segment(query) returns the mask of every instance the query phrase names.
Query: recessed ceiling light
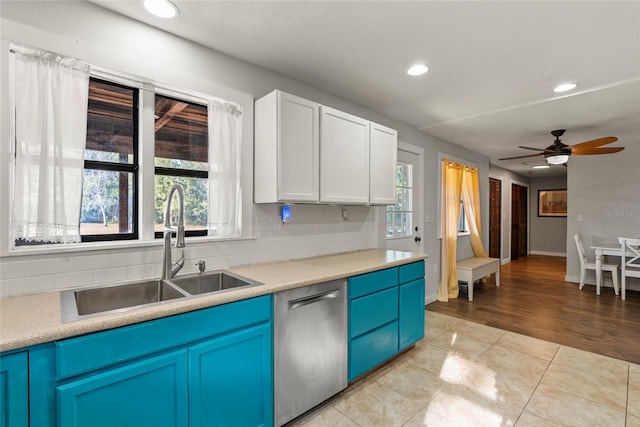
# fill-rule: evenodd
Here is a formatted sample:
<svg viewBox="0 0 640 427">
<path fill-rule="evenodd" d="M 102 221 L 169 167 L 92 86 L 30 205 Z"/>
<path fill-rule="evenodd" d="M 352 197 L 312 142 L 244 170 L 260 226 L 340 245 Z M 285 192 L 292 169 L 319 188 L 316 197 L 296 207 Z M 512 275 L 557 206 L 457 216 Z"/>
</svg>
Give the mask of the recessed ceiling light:
<svg viewBox="0 0 640 427">
<path fill-rule="evenodd" d="M 167 0 L 144 0 L 144 7 L 152 14 L 158 17 L 163 18 L 172 18 L 176 16 L 178 12 L 177 8 L 174 4 Z"/>
<path fill-rule="evenodd" d="M 552 90 L 557 93 L 569 91 L 574 89 L 579 85 L 575 83 L 565 83 L 557 86 Z"/>
<path fill-rule="evenodd" d="M 407 70 L 407 74 L 411 76 L 419 76 L 424 74 L 428 72 L 429 68 L 428 66 L 421 64 L 416 64 L 418 65 L 414 65 Z"/>
<path fill-rule="evenodd" d="M 550 168 L 550 166 L 548 165 L 538 165 L 531 167 L 534 169 L 543 169 Z"/>
</svg>

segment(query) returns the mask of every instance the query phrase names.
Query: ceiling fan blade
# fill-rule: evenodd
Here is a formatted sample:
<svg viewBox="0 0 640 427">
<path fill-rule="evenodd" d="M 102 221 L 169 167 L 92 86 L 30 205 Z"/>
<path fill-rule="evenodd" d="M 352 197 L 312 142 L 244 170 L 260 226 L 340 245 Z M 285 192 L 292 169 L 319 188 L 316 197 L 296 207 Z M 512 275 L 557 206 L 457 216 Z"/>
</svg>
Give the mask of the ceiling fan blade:
<svg viewBox="0 0 640 427">
<path fill-rule="evenodd" d="M 603 148 L 599 148 L 583 149 L 576 152 L 572 151 L 571 155 L 592 155 L 607 154 L 616 153 L 622 151 L 625 147 L 605 147 Z"/>
<path fill-rule="evenodd" d="M 576 150 L 588 149 L 598 147 L 615 142 L 618 139 L 615 137 L 610 137 L 605 137 L 572 145 L 571 148 L 572 154 L 578 154 Z"/>
<path fill-rule="evenodd" d="M 538 148 L 523 146 L 518 146 L 519 148 L 531 150 L 540 151 L 544 151 L 546 150 L 542 148 Z"/>
<path fill-rule="evenodd" d="M 500 160 L 508 160 L 533 157 L 539 156 L 543 156 L 544 155 L 544 151 L 540 153 L 533 154 L 527 155 L 517 156 L 513 157 L 503 158 L 497 159 Z"/>
</svg>

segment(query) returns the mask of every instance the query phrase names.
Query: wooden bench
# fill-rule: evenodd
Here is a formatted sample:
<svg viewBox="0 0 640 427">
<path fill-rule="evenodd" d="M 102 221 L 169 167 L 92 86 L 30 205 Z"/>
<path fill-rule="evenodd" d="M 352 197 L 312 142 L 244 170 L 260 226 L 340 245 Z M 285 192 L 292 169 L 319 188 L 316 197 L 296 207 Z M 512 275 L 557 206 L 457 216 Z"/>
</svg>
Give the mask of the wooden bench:
<svg viewBox="0 0 640 427">
<path fill-rule="evenodd" d="M 496 286 L 500 286 L 500 259 L 487 257 L 473 257 L 457 261 L 457 279 L 467 283 L 468 295 L 469 301 L 473 301 L 473 283 L 477 280 L 488 276 L 495 273 L 496 281 Z"/>
</svg>

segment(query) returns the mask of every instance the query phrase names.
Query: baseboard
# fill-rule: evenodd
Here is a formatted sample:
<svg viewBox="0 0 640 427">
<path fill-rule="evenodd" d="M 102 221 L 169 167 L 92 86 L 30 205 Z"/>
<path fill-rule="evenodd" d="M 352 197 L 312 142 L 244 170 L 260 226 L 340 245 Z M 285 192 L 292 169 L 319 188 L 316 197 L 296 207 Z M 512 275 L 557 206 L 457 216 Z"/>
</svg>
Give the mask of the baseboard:
<svg viewBox="0 0 640 427">
<path fill-rule="evenodd" d="M 430 295 L 425 295 L 425 305 L 427 305 L 437 301 L 437 294 L 428 294 Z"/>
<path fill-rule="evenodd" d="M 532 251 L 534 250 L 530 251 L 530 254 L 535 255 L 552 256 L 561 257 L 565 257 L 568 255 L 565 253 L 556 252 L 538 251 Z"/>
</svg>

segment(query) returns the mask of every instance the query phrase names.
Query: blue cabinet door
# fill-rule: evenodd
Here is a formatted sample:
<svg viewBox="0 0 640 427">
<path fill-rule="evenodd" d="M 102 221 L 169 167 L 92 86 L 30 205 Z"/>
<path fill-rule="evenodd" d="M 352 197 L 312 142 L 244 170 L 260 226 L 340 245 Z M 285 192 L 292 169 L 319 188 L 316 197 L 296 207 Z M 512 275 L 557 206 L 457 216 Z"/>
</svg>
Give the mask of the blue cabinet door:
<svg viewBox="0 0 640 427">
<path fill-rule="evenodd" d="M 424 289 L 425 279 L 419 279 L 411 282 L 400 285 L 399 296 L 399 350 L 403 350 L 424 337 L 424 307 L 425 291 Z"/>
<path fill-rule="evenodd" d="M 184 427 L 188 426 L 188 401 L 187 356 L 186 349 L 150 358 L 98 373 L 57 387 L 58 407 L 58 425 L 66 427 Z"/>
<path fill-rule="evenodd" d="M 272 326 L 269 322 L 222 336 L 189 348 L 190 427 L 216 426 L 235 427 L 272 426 L 273 420 Z"/>
<path fill-rule="evenodd" d="M 28 382 L 28 354 L 26 351 L 0 356 L 0 427 L 24 427 L 28 426 L 29 418 L 28 393 L 29 393 Z"/>
<path fill-rule="evenodd" d="M 398 321 L 393 322 L 351 340 L 349 344 L 349 355 L 348 378 L 350 382 L 356 378 L 389 359 L 397 354 L 398 348 Z"/>
</svg>

